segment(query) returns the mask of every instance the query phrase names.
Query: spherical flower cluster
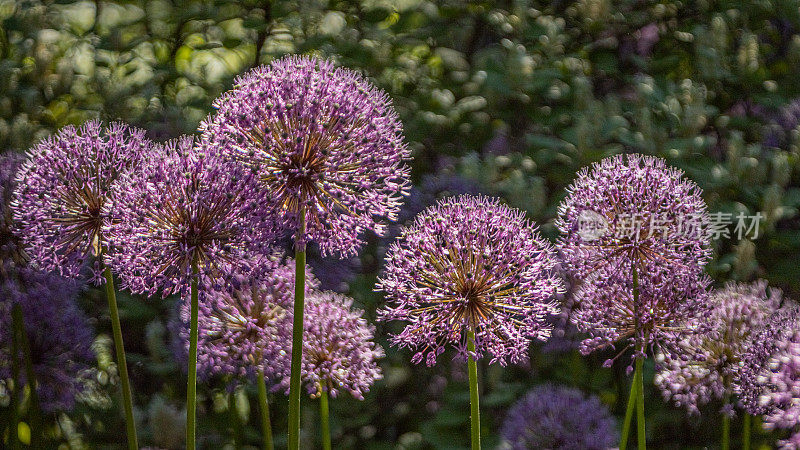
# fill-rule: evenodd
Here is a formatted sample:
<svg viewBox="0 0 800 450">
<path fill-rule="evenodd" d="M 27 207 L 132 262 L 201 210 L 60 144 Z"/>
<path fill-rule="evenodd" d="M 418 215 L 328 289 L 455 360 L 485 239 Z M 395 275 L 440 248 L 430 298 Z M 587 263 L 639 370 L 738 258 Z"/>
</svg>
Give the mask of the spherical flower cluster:
<svg viewBox="0 0 800 450">
<path fill-rule="evenodd" d="M 578 306 L 572 319 L 582 331 L 589 331 L 593 336 L 582 344 L 582 351 L 587 352 L 620 340 L 629 340 L 638 354 L 643 354 L 649 344 L 671 339 L 697 325 L 708 309 L 704 302 L 709 281 L 703 274 L 703 267 L 710 257 L 709 217 L 698 187 L 692 182 L 684 179 L 681 171 L 668 167 L 663 159 L 638 155 L 615 155 L 580 171 L 577 179 L 569 188 L 567 197 L 560 206 L 556 225 L 565 235 L 560 242 L 566 269 L 583 283 L 576 294 Z M 638 302 L 634 302 L 634 287 L 638 292 Z"/>
<path fill-rule="evenodd" d="M 768 370 L 764 370 L 755 382 L 763 389 L 759 399 L 759 405 L 764 412 L 763 417 L 763 424 L 765 429 L 770 430 L 777 428 L 793 429 L 800 424 L 800 331 L 796 330 L 791 331 L 788 338 L 779 340 L 775 344 L 776 351 L 767 363 Z"/>
<path fill-rule="evenodd" d="M 710 295 L 709 300 L 712 308 L 706 320 L 709 326 L 705 332 L 686 335 L 676 344 L 677 353 L 665 352 L 660 355 L 662 370 L 656 374 L 655 382 L 667 399 L 671 399 L 679 406 L 686 406 L 691 412 L 699 413 L 698 407 L 713 399 L 723 399 L 732 393 L 732 383 L 738 376 L 743 354 L 747 348 L 751 334 L 762 326 L 765 322 L 780 306 L 781 294 L 776 288 L 768 291 L 766 282 L 760 281 L 751 284 L 731 283 Z M 725 405 L 727 409 L 732 410 L 732 405 Z"/>
<path fill-rule="evenodd" d="M 275 233 L 274 223 L 261 207 L 265 199 L 255 187 L 254 178 L 237 165 L 227 163 L 193 146 L 192 138 L 184 137 L 159 147 L 158 151 L 135 171 L 131 172 L 113 188 L 118 200 L 114 210 L 114 225 L 110 230 L 114 250 L 111 254 L 112 266 L 120 276 L 124 287 L 152 295 L 161 288 L 164 296 L 176 291 L 186 291 L 195 267 L 200 275 L 225 277 L 246 261 L 244 255 L 264 254 Z"/>
<path fill-rule="evenodd" d="M 231 375 L 237 378 L 251 378 L 261 373 L 270 384 L 280 383 L 283 377 L 289 375 L 290 355 L 286 348 L 290 346 L 292 330 L 292 307 L 294 299 L 294 264 L 292 260 L 283 262 L 277 255 L 250 262 L 248 272 L 241 271 L 232 277 L 229 283 L 222 284 L 207 280 L 208 288 L 200 292 L 203 301 L 199 302 L 198 321 L 198 372 L 203 377 L 218 375 Z M 183 324 L 188 324 L 190 313 L 189 295 L 185 295 L 181 305 L 180 316 Z M 187 352 L 189 347 L 189 330 L 187 325 L 180 328 L 183 353 Z M 307 296 L 319 284 L 309 273 L 306 282 Z"/>
<path fill-rule="evenodd" d="M 12 319 L 12 309 L 15 304 L 20 304 L 30 349 L 40 404 L 44 411 L 69 410 L 92 383 L 91 364 L 93 360 L 92 344 L 94 335 L 88 321 L 75 302 L 79 289 L 75 282 L 55 275 L 42 273 L 26 268 L 17 271 L 15 276 L 0 283 L 0 378 L 7 379 L 11 377 Z M 23 356 L 21 352 L 18 357 L 21 365 Z M 21 370 L 23 383 L 25 371 Z"/>
<path fill-rule="evenodd" d="M 512 450 L 540 449 L 563 450 L 605 450 L 614 447 L 617 442 L 616 422 L 606 406 L 596 397 L 592 396 L 587 397 L 578 389 L 548 385 L 541 385 L 532 390 L 509 410 L 502 428 L 501 435 L 504 441 L 500 448 Z"/>
<path fill-rule="evenodd" d="M 19 153 L 9 152 L 0 155 L 0 275 L 7 276 L 8 265 L 19 265 L 25 261 L 22 242 L 14 232 L 13 226 L 11 202 L 16 185 L 17 172 L 25 158 Z"/>
<path fill-rule="evenodd" d="M 109 228 L 112 222 L 111 213 L 117 200 L 111 192 L 120 178 L 137 165 L 151 150 L 152 145 L 144 136 L 144 132 L 116 122 L 104 128 L 99 121 L 89 121 L 79 128 L 68 126 L 55 135 L 43 140 L 29 151 L 29 158 L 20 169 L 13 207 L 16 225 L 34 264 L 43 271 L 56 271 L 68 277 L 77 277 L 87 261 L 98 256 L 106 250 Z M 96 282 L 102 282 L 102 277 L 93 277 Z"/>
<path fill-rule="evenodd" d="M 705 203 L 696 184 L 683 178 L 683 171 L 669 167 L 663 159 L 633 154 L 612 156 L 580 171 L 572 185 L 567 189 L 568 195 L 560 205 L 556 225 L 565 236 L 561 240 L 561 247 L 565 260 L 572 272 L 583 278 L 602 266 L 619 268 L 621 278 L 630 278 L 631 262 L 635 262 L 641 273 L 669 270 L 688 270 L 705 264 L 710 258 L 710 236 L 708 232 L 709 219 Z"/>
<path fill-rule="evenodd" d="M 734 381 L 734 389 L 744 409 L 752 415 L 764 415 L 769 409 L 761 401 L 762 397 L 769 391 L 768 387 L 764 382 L 770 371 L 772 371 L 771 362 L 781 350 L 781 346 L 790 341 L 795 331 L 800 329 L 800 309 L 795 303 L 790 303 L 783 306 L 769 317 L 761 328 L 751 334 L 749 341 L 741 359 L 741 365 L 738 376 Z"/>
<path fill-rule="evenodd" d="M 397 241 L 391 245 L 387 255 L 385 272 L 379 279 L 377 288 L 386 292 L 390 304 L 379 312 L 381 320 L 397 320 L 408 322 L 403 331 L 391 338 L 392 344 L 415 350 L 412 362 L 418 363 L 424 360 L 432 366 L 448 344 L 454 344 L 462 356 L 466 356 L 467 336 L 471 330 L 475 335 L 475 357 L 491 354 L 491 362 L 517 362 L 526 358 L 531 340 L 548 338 L 551 328 L 545 316 L 559 311 L 552 298 L 563 289 L 562 281 L 552 272 L 557 260 L 552 246 L 540 237 L 535 225 L 526 219 L 522 212 L 503 205 L 496 199 L 464 195 L 445 199 L 421 213 L 411 224 L 403 229 Z"/>
<path fill-rule="evenodd" d="M 375 328 L 363 318 L 363 311 L 352 308 L 353 300 L 340 294 L 329 291 L 322 292 L 316 291 L 307 298 L 306 309 L 304 317 L 304 332 L 302 362 L 302 378 L 308 392 L 314 397 L 319 396 L 324 391 L 336 398 L 340 389 L 346 391 L 359 400 L 364 400 L 364 395 L 375 381 L 382 378 L 382 372 L 376 361 L 384 356 L 383 348 L 374 343 Z M 285 388 L 289 386 L 289 376 L 284 379 Z"/>
<path fill-rule="evenodd" d="M 298 230 L 300 213 L 303 209 L 305 234 L 297 239 L 300 247 L 308 240 L 319 243 L 324 254 L 353 255 L 362 242 L 359 236 L 366 229 L 382 234 L 385 227 L 378 219 L 382 217 L 395 220 L 401 195 L 406 195 L 410 169 L 403 162 L 411 156 L 401 136 L 402 126 L 387 96 L 355 72 L 334 66 L 331 62 L 308 57 L 290 56 L 253 70 L 237 79 L 235 88 L 215 101 L 218 113 L 201 125 L 204 146 L 236 160 L 256 173 L 264 190 L 268 191 L 276 216 L 285 218 L 288 229 Z"/>
</svg>

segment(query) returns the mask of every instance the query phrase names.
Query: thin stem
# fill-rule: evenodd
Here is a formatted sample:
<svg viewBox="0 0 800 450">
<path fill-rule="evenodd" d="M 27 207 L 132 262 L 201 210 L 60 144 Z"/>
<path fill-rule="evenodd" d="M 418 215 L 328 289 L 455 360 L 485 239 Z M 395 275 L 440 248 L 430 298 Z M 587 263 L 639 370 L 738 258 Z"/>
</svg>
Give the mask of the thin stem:
<svg viewBox="0 0 800 450">
<path fill-rule="evenodd" d="M 196 260 L 192 262 L 191 298 L 190 327 L 190 340 L 188 370 L 187 391 L 187 410 L 186 441 L 187 449 L 194 450 L 196 446 L 196 388 L 197 366 L 198 324 L 198 284 L 199 268 Z"/>
<path fill-rule="evenodd" d="M 636 368 L 634 381 L 637 385 L 637 426 L 638 448 L 640 450 L 646 450 L 646 444 L 645 421 L 644 404 L 643 381 L 643 356 L 639 355 L 636 359 Z"/>
<path fill-rule="evenodd" d="M 295 294 L 293 315 L 292 348 L 288 427 L 288 450 L 299 450 L 301 367 L 303 340 L 305 285 L 305 262 L 306 258 L 304 241 L 305 227 L 305 209 L 301 204 L 299 212 L 299 223 L 295 245 Z"/>
<path fill-rule="evenodd" d="M 40 448 L 42 431 L 41 420 L 41 412 L 38 394 L 36 388 L 36 379 L 33 367 L 32 354 L 30 344 L 25 326 L 21 308 L 18 303 L 12 310 L 12 320 L 17 321 L 23 356 L 25 374 L 27 383 L 30 391 L 31 407 L 30 415 L 31 429 L 31 448 Z"/>
<path fill-rule="evenodd" d="M 233 447 L 238 450 L 242 447 L 243 425 L 238 410 L 237 392 L 235 391 L 230 394 L 229 401 L 229 413 L 232 424 L 233 443 Z"/>
<path fill-rule="evenodd" d="M 265 377 L 262 369 L 259 369 L 258 376 L 258 386 L 259 406 L 261 410 L 261 421 L 263 444 L 265 450 L 273 450 L 274 448 L 270 416 Z"/>
<path fill-rule="evenodd" d="M 331 450 L 331 441 L 329 419 L 329 407 L 328 394 L 327 390 L 321 389 L 320 402 L 321 427 L 322 437 L 322 444 L 323 450 Z"/>
<path fill-rule="evenodd" d="M 721 448 L 723 450 L 729 450 L 730 446 L 730 418 L 728 414 L 723 412 L 722 417 L 722 425 Z"/>
<path fill-rule="evenodd" d="M 118 369 L 120 377 L 124 412 L 126 421 L 126 428 L 129 450 L 138 450 L 138 446 L 136 430 L 133 414 L 132 398 L 123 339 L 115 291 L 115 287 L 112 273 L 110 267 L 106 267 L 104 271 L 106 282 L 106 291 L 109 308 L 114 343 Z"/>
<path fill-rule="evenodd" d="M 19 433 L 19 401 L 22 385 L 20 377 L 20 367 L 19 360 L 21 333 L 21 327 L 24 325 L 17 319 L 23 315 L 15 311 L 21 308 L 19 304 L 13 305 L 12 320 L 12 367 L 13 389 L 11 393 L 12 397 L 11 405 L 12 409 L 11 413 L 12 415 L 10 435 L 12 448 L 16 450 L 20 448 Z"/>
<path fill-rule="evenodd" d="M 743 418 L 743 424 L 742 447 L 743 450 L 750 450 L 751 432 L 751 422 L 752 416 L 745 412 Z"/>
<path fill-rule="evenodd" d="M 472 450 L 480 450 L 481 446 L 480 441 L 480 417 L 479 398 L 477 372 L 477 365 L 474 357 L 475 349 L 475 337 L 474 330 L 470 329 L 467 336 L 468 365 L 470 392 L 471 442 L 471 446 Z"/>
<path fill-rule="evenodd" d="M 638 388 L 637 390 L 638 385 L 635 380 L 635 376 L 631 383 L 631 387 L 628 400 L 622 431 L 620 443 L 620 450 L 626 450 L 628 443 L 633 414 L 635 408 Z"/>
</svg>

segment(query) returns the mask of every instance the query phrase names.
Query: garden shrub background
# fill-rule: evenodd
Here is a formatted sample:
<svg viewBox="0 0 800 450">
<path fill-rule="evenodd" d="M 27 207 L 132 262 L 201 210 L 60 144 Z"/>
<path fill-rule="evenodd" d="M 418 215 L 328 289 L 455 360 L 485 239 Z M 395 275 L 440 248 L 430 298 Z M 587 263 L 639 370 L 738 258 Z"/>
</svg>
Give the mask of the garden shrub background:
<svg viewBox="0 0 800 450">
<path fill-rule="evenodd" d="M 433 199 L 448 193 L 479 192 L 500 196 L 541 224 L 544 235 L 555 240 L 554 211 L 578 169 L 613 153 L 637 152 L 662 156 L 700 185 L 711 212 L 765 214 L 757 240 L 726 238 L 716 241 L 714 259 L 707 269 L 717 282 L 762 278 L 800 300 L 800 103 L 789 106 L 800 94 L 800 5 L 798 1 L 522 1 L 488 2 L 395 0 L 337 1 L 52 1 L 0 0 L 0 150 L 21 152 L 60 127 L 94 118 L 124 120 L 160 140 L 194 132 L 216 96 L 230 88 L 235 75 L 287 53 L 314 53 L 366 74 L 391 96 L 404 124 L 407 141 L 414 153 L 413 176 L 416 189 L 408 203 L 406 219 Z M 334 448 L 456 448 L 468 446 L 468 395 L 465 366 L 446 357 L 433 368 L 410 365 L 410 352 L 387 348 L 386 331 L 398 324 L 377 323 L 379 342 L 389 351 L 382 363 L 386 375 L 361 403 L 346 396 L 331 403 Z M 173 355 L 175 298 L 146 300 L 121 293 L 121 312 L 142 442 L 161 447 L 180 448 L 183 433 L 184 375 Z M 505 411 L 531 387 L 548 381 L 575 386 L 596 394 L 621 417 L 629 385 L 624 363 L 607 370 L 600 365 L 611 353 L 581 357 L 570 345 L 568 338 L 533 347 L 528 366 L 480 366 L 485 446 L 494 447 Z M 106 449 L 122 441 L 123 419 L 112 406 L 115 378 L 105 298 L 99 290 L 86 290 L 81 302 L 101 335 L 96 344 L 100 374 L 96 391 L 71 413 L 57 417 L 71 442 Z M 259 440 L 254 388 L 232 391 L 224 379 L 200 385 L 199 430 L 207 444 L 231 442 L 236 433 L 254 446 Z M 688 417 L 685 411 L 668 405 L 652 386 L 653 360 L 649 359 L 645 371 L 649 443 L 655 448 L 699 448 L 718 445 L 719 405 L 709 404 L 703 417 Z M 352 295 L 371 321 L 383 298 L 373 290 L 387 240 L 373 237 L 358 261 L 310 261 L 321 281 Z M 278 446 L 284 437 L 286 397 L 276 394 L 272 413 Z M 316 402 L 304 399 L 303 423 L 316 423 Z M 756 433 L 754 442 L 773 443 L 774 436 Z M 317 440 L 316 427 L 306 427 L 304 439 Z M 236 413 L 229 408 L 231 397 L 239 399 Z M 734 421 L 733 442 L 737 442 L 738 421 Z"/>
</svg>

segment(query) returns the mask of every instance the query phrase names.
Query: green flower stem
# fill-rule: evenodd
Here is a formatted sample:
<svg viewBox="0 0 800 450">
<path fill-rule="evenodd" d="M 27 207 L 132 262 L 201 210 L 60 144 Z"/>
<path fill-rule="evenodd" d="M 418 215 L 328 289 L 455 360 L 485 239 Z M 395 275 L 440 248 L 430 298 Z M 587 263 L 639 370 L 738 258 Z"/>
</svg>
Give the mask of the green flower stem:
<svg viewBox="0 0 800 450">
<path fill-rule="evenodd" d="M 110 267 L 106 267 L 104 271 L 106 282 L 106 291 L 112 327 L 118 371 L 120 376 L 123 404 L 126 421 L 126 430 L 129 450 L 138 450 L 138 446 L 136 430 L 133 414 L 132 398 L 123 339 L 115 291 L 115 287 L 112 273 Z"/>
<path fill-rule="evenodd" d="M 42 432 L 41 419 L 41 412 L 38 395 L 36 388 L 36 379 L 32 360 L 30 344 L 24 324 L 22 310 L 19 304 L 15 304 L 14 308 L 12 308 L 12 321 L 17 322 L 17 329 L 20 338 L 19 342 L 22 348 L 25 374 L 30 393 L 30 400 L 31 404 L 30 413 L 31 439 L 30 444 L 32 448 L 41 448 L 41 436 Z"/>
<path fill-rule="evenodd" d="M 322 439 L 322 444 L 323 450 L 331 450 L 331 441 L 329 419 L 329 405 L 328 392 L 325 390 L 321 390 L 320 399 L 320 407 Z"/>
<path fill-rule="evenodd" d="M 295 261 L 296 266 L 295 275 L 295 292 L 293 316 L 291 367 L 288 425 L 288 450 L 299 450 L 300 421 L 301 367 L 303 341 L 305 286 L 305 265 L 306 257 L 304 244 L 298 245 L 304 237 L 305 231 L 305 209 L 301 206 L 299 212 L 299 225 L 296 238 Z"/>
<path fill-rule="evenodd" d="M 467 336 L 468 362 L 469 381 L 470 389 L 471 445 L 472 450 L 480 450 L 481 446 L 480 441 L 480 419 L 479 398 L 477 372 L 477 365 L 473 354 L 475 351 L 475 335 L 474 330 L 470 329 Z"/>
<path fill-rule="evenodd" d="M 641 450 L 646 450 L 645 416 L 644 409 L 643 376 L 643 356 L 637 356 L 636 361 L 636 366 L 634 378 L 635 382 L 637 385 L 637 427 L 638 449 Z"/>
<path fill-rule="evenodd" d="M 727 413 L 722 413 L 722 424 L 721 447 L 722 450 L 730 450 L 730 418 Z"/>
<path fill-rule="evenodd" d="M 258 375 L 258 386 L 259 406 L 261 410 L 261 421 L 263 444 L 265 450 L 273 450 L 274 448 L 271 424 L 269 407 L 266 384 L 263 370 L 260 369 Z"/>
<path fill-rule="evenodd" d="M 632 381 L 625 415 L 623 425 L 620 443 L 620 450 L 626 450 L 628 443 L 633 414 L 635 408 L 638 388 L 637 390 L 637 385 L 635 378 Z"/>
<path fill-rule="evenodd" d="M 21 447 L 19 439 L 19 413 L 20 408 L 19 401 L 22 384 L 21 385 L 20 372 L 19 355 L 20 351 L 21 329 L 23 325 L 18 319 L 22 314 L 15 312 L 20 308 L 20 304 L 15 304 L 13 308 L 12 317 L 12 352 L 11 357 L 13 386 L 11 404 L 12 411 L 10 435 L 11 444 L 13 449 L 17 450 Z"/>
<path fill-rule="evenodd" d="M 744 450 L 750 450 L 751 432 L 752 427 L 751 422 L 752 417 L 749 413 L 744 413 L 743 420 L 742 448 Z"/>
<path fill-rule="evenodd" d="M 196 389 L 197 367 L 198 324 L 198 284 L 199 270 L 197 260 L 192 263 L 191 298 L 190 327 L 190 340 L 188 370 L 187 391 L 187 401 L 186 442 L 187 449 L 192 450 L 196 449 Z"/>
</svg>

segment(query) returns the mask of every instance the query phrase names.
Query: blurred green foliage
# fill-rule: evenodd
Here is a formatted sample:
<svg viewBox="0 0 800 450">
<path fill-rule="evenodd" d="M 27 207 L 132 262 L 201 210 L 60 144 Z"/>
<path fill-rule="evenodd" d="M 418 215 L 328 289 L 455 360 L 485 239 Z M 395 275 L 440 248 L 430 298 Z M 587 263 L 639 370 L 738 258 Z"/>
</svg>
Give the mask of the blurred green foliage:
<svg viewBox="0 0 800 450">
<path fill-rule="evenodd" d="M 268 0 L 114 0 L 78 1 L 0 0 L 0 149 L 20 152 L 60 127 L 93 118 L 120 119 L 146 129 L 151 137 L 164 140 L 195 131 L 200 120 L 212 111 L 212 100 L 229 87 L 237 74 L 286 53 L 314 53 L 363 72 L 390 94 L 401 116 L 414 157 L 414 180 L 431 173 L 457 174 L 528 212 L 554 240 L 553 216 L 565 190 L 579 168 L 616 152 L 657 154 L 682 169 L 704 189 L 711 211 L 766 215 L 755 240 L 720 239 L 709 272 L 717 281 L 765 278 L 797 299 L 800 292 L 800 129 L 788 129 L 779 146 L 764 145 L 765 133 L 782 108 L 800 95 L 800 3 L 796 1 L 698 1 L 580 0 L 576 1 Z M 462 367 L 445 357 L 435 368 L 410 367 L 408 352 L 390 350 L 384 364 L 387 374 L 363 403 L 341 398 L 332 404 L 334 445 L 338 448 L 458 448 L 467 445 L 468 395 Z M 170 321 L 175 302 L 122 296 L 122 313 L 142 437 L 146 444 L 173 449 L 181 446 L 182 373 L 172 358 Z M 619 414 L 628 388 L 624 368 L 602 369 L 603 354 L 584 359 L 573 352 L 545 353 L 535 347 L 527 367 L 481 367 L 486 447 L 498 443 L 497 431 L 505 409 L 529 387 L 546 379 L 578 386 L 600 395 Z M 231 391 L 225 379 L 201 387 L 200 428 L 206 446 L 258 443 L 254 389 Z M 702 448 L 717 445 L 718 416 L 715 404 L 699 419 L 667 405 L 650 386 L 647 399 L 649 436 L 654 448 Z M 54 442 L 111 449 L 120 439 L 121 420 L 100 402 L 87 402 L 78 411 L 53 418 L 50 433 Z M 362 255 L 362 271 L 348 289 L 371 319 L 382 300 L 372 289 L 379 268 L 382 242 L 375 238 Z M 109 328 L 102 297 L 90 291 L 82 301 L 103 333 Z M 101 338 L 98 353 L 107 392 L 113 392 L 115 369 Z M 285 404 L 281 395 L 272 398 L 275 435 L 283 440 Z M 308 400 L 304 421 L 308 445 L 315 441 L 316 406 Z M 773 437 L 756 433 L 756 439 L 769 443 Z M 378 325 L 382 336 L 395 325 Z"/>
</svg>

